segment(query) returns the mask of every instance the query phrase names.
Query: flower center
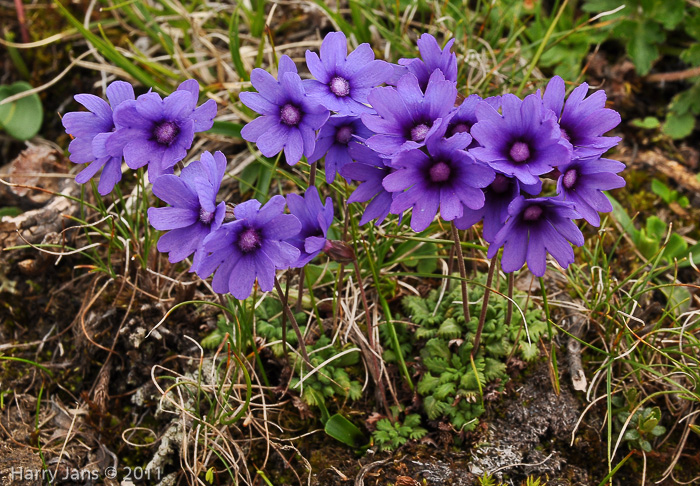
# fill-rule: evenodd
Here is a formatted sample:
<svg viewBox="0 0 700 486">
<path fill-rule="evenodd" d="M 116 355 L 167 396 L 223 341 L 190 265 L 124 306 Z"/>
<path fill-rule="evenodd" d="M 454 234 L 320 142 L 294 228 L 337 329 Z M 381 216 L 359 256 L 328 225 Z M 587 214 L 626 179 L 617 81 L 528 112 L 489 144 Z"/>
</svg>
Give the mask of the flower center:
<svg viewBox="0 0 700 486">
<path fill-rule="evenodd" d="M 206 211 L 203 207 L 200 207 L 199 215 L 199 219 L 201 223 L 207 224 L 211 224 L 212 221 L 214 217 L 215 213 Z"/>
<path fill-rule="evenodd" d="M 429 171 L 431 182 L 444 182 L 449 179 L 451 172 L 449 165 L 444 162 L 440 161 L 432 166 Z"/>
<path fill-rule="evenodd" d="M 461 122 L 451 126 L 450 131 L 449 129 L 450 136 L 458 133 L 462 133 L 469 132 L 470 128 L 469 124 L 465 122 Z"/>
<path fill-rule="evenodd" d="M 286 103 L 280 110 L 280 120 L 285 124 L 289 126 L 296 126 L 300 123 L 301 119 L 301 113 L 299 109 L 294 105 L 290 103 Z"/>
<path fill-rule="evenodd" d="M 490 188 L 493 192 L 500 194 L 504 193 L 509 189 L 510 185 L 510 179 L 504 175 L 497 173 L 495 178 L 493 182 L 491 183 Z"/>
<path fill-rule="evenodd" d="M 346 125 L 338 128 L 336 132 L 335 139 L 337 143 L 345 145 L 349 143 L 352 138 L 353 133 L 353 129 L 351 125 Z"/>
<path fill-rule="evenodd" d="M 257 229 L 250 227 L 240 233 L 237 244 L 241 252 L 245 254 L 253 251 L 261 247 L 262 241 L 261 235 Z"/>
<path fill-rule="evenodd" d="M 428 125 L 424 123 L 415 126 L 411 129 L 410 134 L 411 140 L 417 142 L 422 142 L 426 137 L 430 129 Z"/>
<path fill-rule="evenodd" d="M 567 141 L 571 142 L 571 140 L 570 136 L 566 130 L 562 127 L 560 127 L 561 135 L 562 139 L 563 138 Z"/>
<path fill-rule="evenodd" d="M 538 205 L 531 205 L 524 210 L 523 217 L 524 221 L 535 221 L 539 220 L 544 210 Z"/>
<path fill-rule="evenodd" d="M 563 186 L 567 189 L 571 189 L 576 184 L 578 176 L 576 169 L 570 169 L 565 172 L 563 176 Z"/>
<path fill-rule="evenodd" d="M 510 152 L 510 156 L 513 161 L 517 163 L 521 163 L 527 161 L 530 157 L 530 150 L 528 144 L 524 142 L 518 141 L 511 146 Z"/>
<path fill-rule="evenodd" d="M 153 134 L 157 142 L 162 145 L 170 145 L 174 142 L 180 131 L 178 126 L 176 123 L 169 121 L 165 121 L 156 125 Z"/>
<path fill-rule="evenodd" d="M 347 97 L 350 93 L 350 85 L 348 81 L 344 77 L 336 76 L 331 79 L 329 86 L 331 92 L 335 95 L 339 97 Z"/>
</svg>

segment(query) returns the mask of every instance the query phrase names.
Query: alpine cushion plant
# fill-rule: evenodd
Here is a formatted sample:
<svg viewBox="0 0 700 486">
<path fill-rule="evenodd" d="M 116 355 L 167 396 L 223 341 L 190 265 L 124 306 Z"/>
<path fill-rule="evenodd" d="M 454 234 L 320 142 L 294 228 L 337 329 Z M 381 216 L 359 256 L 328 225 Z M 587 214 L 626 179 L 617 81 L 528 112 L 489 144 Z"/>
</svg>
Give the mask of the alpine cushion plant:
<svg viewBox="0 0 700 486">
<path fill-rule="evenodd" d="M 67 133 L 74 137 L 69 146 L 70 160 L 75 163 L 89 163 L 88 167 L 76 175 L 75 181 L 82 185 L 96 175 L 101 168 L 102 172 L 98 186 L 98 191 L 100 195 L 104 196 L 110 193 L 122 177 L 121 169 L 122 153 L 115 152 L 111 154 L 106 151 L 105 144 L 115 127 L 113 116 L 113 110 L 123 102 L 135 99 L 133 87 L 129 83 L 122 81 L 115 81 L 105 88 L 109 104 L 93 94 L 79 94 L 74 96 L 75 100 L 89 110 L 88 112 L 71 112 L 63 115 L 62 122 Z"/>
<path fill-rule="evenodd" d="M 240 301 L 249 297 L 256 279 L 262 291 L 267 292 L 273 289 L 276 270 L 291 267 L 299 258 L 301 251 L 286 241 L 298 234 L 302 226 L 298 218 L 289 214 L 284 214 L 285 200 L 283 196 L 273 196 L 264 206 L 255 199 L 238 204 L 234 209 L 235 221 L 223 224 L 209 234 L 203 241 L 203 249 L 206 253 L 195 270 L 202 279 L 216 272 L 212 281 L 212 289 L 218 293 L 230 293 Z"/>
<path fill-rule="evenodd" d="M 216 102 L 210 99 L 197 108 L 199 85 L 195 79 L 183 82 L 172 94 L 163 99 L 157 93 L 149 92 L 140 96 L 136 99 L 123 102 L 114 110 L 114 122 L 117 130 L 106 140 L 106 150 L 113 156 L 123 153 L 126 164 L 133 170 L 148 165 L 149 181 L 154 182 L 160 175 L 172 173 L 174 165 L 185 157 L 194 140 L 194 133 L 209 130 L 213 125 L 213 120 L 216 114 Z"/>
<path fill-rule="evenodd" d="M 374 59 L 374 53 L 369 44 L 363 43 L 348 55 L 346 35 L 341 32 L 331 32 L 325 36 L 320 49 L 320 57 L 313 52 L 306 50 L 306 61 L 310 72 L 316 79 L 304 80 L 304 86 L 308 94 L 330 110 L 342 115 L 357 115 L 363 113 L 373 113 L 372 107 L 367 106 L 368 96 L 371 89 L 388 81 L 393 73 L 391 65 L 384 61 Z"/>
<path fill-rule="evenodd" d="M 316 133 L 326 122 L 330 114 L 328 109 L 306 94 L 295 64 L 287 55 L 280 57 L 278 69 L 278 80 L 264 70 L 256 67 L 251 74 L 251 83 L 258 93 L 248 92 L 240 92 L 240 100 L 249 108 L 262 115 L 244 126 L 240 134 L 245 140 L 256 143 L 258 148 L 265 157 L 271 157 L 284 150 L 287 163 L 294 166 L 303 156 L 309 157 L 314 153 L 316 142 Z"/>
<path fill-rule="evenodd" d="M 474 160 L 464 149 L 471 143 L 471 136 L 467 133 L 458 133 L 447 139 L 443 138 L 448 125 L 438 118 L 434 127 L 426 139 L 427 155 L 422 149 L 413 149 L 395 154 L 392 164 L 397 170 L 384 178 L 383 185 L 386 190 L 395 193 L 390 211 L 395 214 L 399 214 L 412 207 L 411 227 L 416 233 L 424 230 L 431 224 L 439 209 L 442 220 L 451 221 L 463 215 L 463 205 L 474 211 L 484 206 L 484 192 L 480 189 L 487 186 L 494 180 L 495 174 L 491 168 Z"/>
<path fill-rule="evenodd" d="M 291 193 L 286 196 L 287 203 L 290 213 L 298 218 L 301 224 L 301 229 L 298 234 L 286 240 L 300 251 L 300 255 L 297 261 L 291 267 L 302 267 L 323 251 L 327 243 L 327 233 L 333 221 L 333 205 L 330 197 L 326 198 L 325 207 L 322 203 L 316 186 L 312 186 L 305 192 L 304 197 L 297 194 Z"/>
<path fill-rule="evenodd" d="M 554 198 L 540 198 L 526 199 L 519 195 L 508 207 L 509 219 L 496 235 L 488 250 L 488 258 L 493 258 L 503 246 L 502 267 L 504 272 L 509 273 L 520 269 L 527 259 L 528 267 L 534 275 L 542 277 L 546 269 L 546 254 L 550 253 L 561 266 L 565 268 L 574 261 L 574 254 L 569 242 L 581 247 L 584 243 L 584 236 L 573 221 L 581 216 L 573 207 L 573 203 Z"/>
<path fill-rule="evenodd" d="M 153 184 L 153 192 L 155 196 L 169 204 L 169 207 L 158 208 L 152 207 L 148 209 L 148 218 L 151 225 L 158 230 L 169 231 L 160 237 L 157 247 L 160 252 L 169 253 L 169 261 L 173 263 L 181 261 L 194 253 L 194 259 L 191 271 L 195 271 L 204 255 L 202 244 L 205 238 L 222 224 L 226 213 L 226 206 L 224 202 L 216 203 L 216 198 L 226 169 L 226 158 L 222 152 L 218 151 L 213 154 L 206 152 L 202 153 L 200 160 L 191 163 L 183 169 L 179 177 L 174 175 L 162 175 Z"/>
</svg>

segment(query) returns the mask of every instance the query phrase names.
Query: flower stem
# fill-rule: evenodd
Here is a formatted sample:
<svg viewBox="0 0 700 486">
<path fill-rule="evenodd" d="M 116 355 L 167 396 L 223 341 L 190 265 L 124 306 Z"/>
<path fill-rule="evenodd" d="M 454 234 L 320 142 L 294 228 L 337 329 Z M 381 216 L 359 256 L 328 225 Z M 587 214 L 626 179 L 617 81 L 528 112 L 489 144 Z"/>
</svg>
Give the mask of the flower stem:
<svg viewBox="0 0 700 486">
<path fill-rule="evenodd" d="M 313 369 L 305 345 L 303 336 L 294 315 L 289 306 L 288 302 L 276 276 L 274 279 L 274 284 L 279 297 L 283 304 L 284 311 L 292 325 L 298 339 L 301 354 L 305 362 L 309 369 Z"/>
<path fill-rule="evenodd" d="M 550 341 L 551 349 L 551 359 L 550 363 L 552 376 L 551 377 L 553 386 L 557 395 L 560 395 L 560 386 L 558 376 L 558 370 L 556 352 L 551 322 L 550 313 L 545 287 L 545 283 L 543 277 L 539 277 L 539 279 L 542 295 L 548 331 L 548 337 Z"/>
<path fill-rule="evenodd" d="M 283 311 L 281 325 L 282 323 L 282 340 L 283 350 L 285 358 L 287 357 L 287 315 Z M 290 281 L 289 274 L 286 274 L 286 283 L 284 299 L 283 303 L 288 302 L 289 294 Z"/>
<path fill-rule="evenodd" d="M 314 186 L 315 186 L 317 169 L 317 165 L 316 162 L 310 164 L 309 185 L 309 187 Z"/>
<path fill-rule="evenodd" d="M 368 303 L 366 295 L 364 289 L 359 265 L 356 256 L 353 261 L 354 267 L 362 301 L 366 316 L 367 326 L 368 342 L 371 349 L 374 349 L 374 342 L 372 322 Z"/>
<path fill-rule="evenodd" d="M 471 352 L 471 356 L 474 357 L 478 352 L 481 336 L 485 322 L 488 305 L 494 273 L 496 265 L 496 257 L 493 257 L 490 262 L 486 285 L 484 291 L 481 310 L 473 347 Z"/>
<path fill-rule="evenodd" d="M 463 253 L 461 246 L 461 242 L 458 231 L 453 221 L 451 224 L 453 238 L 454 240 L 461 280 L 460 279 L 463 304 L 465 323 L 470 322 L 469 299 L 466 278 L 466 272 Z"/>
<path fill-rule="evenodd" d="M 304 291 L 304 271 L 302 266 L 299 270 L 298 293 L 296 307 L 295 305 L 296 312 L 300 312 L 302 309 L 302 302 Z"/>
<path fill-rule="evenodd" d="M 513 308 L 514 279 L 513 272 L 508 275 L 508 298 L 506 318 L 504 323 L 505 327 L 510 326 L 512 320 Z"/>
</svg>

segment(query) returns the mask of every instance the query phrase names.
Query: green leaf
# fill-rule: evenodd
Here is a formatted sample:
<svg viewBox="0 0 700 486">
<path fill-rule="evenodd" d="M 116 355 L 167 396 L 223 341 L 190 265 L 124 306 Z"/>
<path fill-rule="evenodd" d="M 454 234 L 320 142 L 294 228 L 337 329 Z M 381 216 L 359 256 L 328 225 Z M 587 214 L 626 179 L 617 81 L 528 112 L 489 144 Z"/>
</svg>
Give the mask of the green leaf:
<svg viewBox="0 0 700 486">
<path fill-rule="evenodd" d="M 11 206 L 8 206 L 0 208 L 0 218 L 7 216 L 13 217 L 17 216 L 23 212 L 20 208 Z"/>
<path fill-rule="evenodd" d="M 324 430 L 328 435 L 353 448 L 360 448 L 367 445 L 368 441 L 359 429 L 351 422 L 343 416 L 339 414 L 335 414 L 327 421 Z"/>
<path fill-rule="evenodd" d="M 651 216 L 647 219 L 646 226 L 646 231 L 648 236 L 653 237 L 661 241 L 665 240 L 666 234 L 668 229 L 666 224 L 662 220 L 656 216 Z"/>
<path fill-rule="evenodd" d="M 674 139 L 680 139 L 690 135 L 695 126 L 695 120 L 696 118 L 693 113 L 689 112 L 679 114 L 673 111 L 670 111 L 662 128 L 662 132 Z"/>
<path fill-rule="evenodd" d="M 43 119 L 43 111 L 41 102 L 37 94 L 35 93 L 12 102 L 0 105 L 0 128 L 3 128 L 11 136 L 19 140 L 27 140 L 36 135 L 41 127 Z M 0 86 L 0 101 L 11 96 L 33 89 L 31 85 L 23 81 L 20 81 L 8 86 L 4 85 Z"/>
<path fill-rule="evenodd" d="M 618 26 L 616 30 L 621 36 L 627 40 L 627 51 L 633 62 L 637 71 L 641 75 L 646 75 L 650 70 L 654 62 L 659 56 L 658 45 L 662 43 L 665 39 L 665 35 L 659 24 L 652 20 L 623 20 Z"/>
<path fill-rule="evenodd" d="M 696 66 L 700 65 L 700 44 L 695 43 L 680 53 L 680 59 L 684 62 L 692 66 Z"/>
<path fill-rule="evenodd" d="M 648 116 L 643 119 L 633 119 L 630 123 L 631 125 L 639 128 L 648 129 L 655 129 L 660 126 L 660 122 L 657 117 Z"/>
<path fill-rule="evenodd" d="M 671 233 L 669 240 L 664 249 L 663 254 L 664 258 L 671 262 L 675 258 L 681 259 L 687 252 L 688 246 L 686 241 L 680 235 L 676 233 Z"/>
<path fill-rule="evenodd" d="M 685 0 L 663 0 L 660 4 L 661 10 L 655 18 L 658 21 L 663 25 L 666 30 L 672 30 L 683 20 L 685 12 Z"/>
<path fill-rule="evenodd" d="M 628 429 L 625 433 L 623 437 L 624 440 L 628 441 L 632 441 L 636 440 L 640 438 L 640 436 L 639 432 L 635 429 Z"/>
<path fill-rule="evenodd" d="M 454 319 L 450 318 L 444 321 L 440 326 L 438 330 L 438 334 L 440 338 L 447 339 L 453 339 L 457 338 L 461 336 L 463 332 L 460 326 L 456 323 Z"/>
<path fill-rule="evenodd" d="M 654 237 L 647 236 L 646 231 L 644 230 L 640 230 L 634 239 L 635 244 L 639 250 L 646 259 L 650 259 L 658 252 L 660 247 L 660 243 L 658 239 Z"/>
</svg>

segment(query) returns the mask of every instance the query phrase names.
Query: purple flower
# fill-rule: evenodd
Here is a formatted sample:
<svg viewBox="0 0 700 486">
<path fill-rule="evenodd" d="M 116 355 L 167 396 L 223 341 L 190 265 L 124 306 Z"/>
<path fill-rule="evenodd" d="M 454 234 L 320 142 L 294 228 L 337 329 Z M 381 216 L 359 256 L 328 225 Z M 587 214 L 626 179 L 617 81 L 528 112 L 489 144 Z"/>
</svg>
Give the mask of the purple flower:
<svg viewBox="0 0 700 486">
<path fill-rule="evenodd" d="M 456 84 L 458 73 L 457 58 L 455 54 L 450 51 L 455 41 L 455 38 L 448 41 L 443 49 L 441 49 L 436 39 L 430 34 L 424 33 L 417 41 L 418 48 L 422 59 L 414 58 L 403 58 L 398 61 L 400 67 L 395 68 L 395 76 L 401 77 L 407 72 L 414 74 L 417 78 L 421 89 L 425 90 L 428 84 L 430 78 L 434 71 L 440 70 L 446 79 Z"/>
<path fill-rule="evenodd" d="M 605 92 L 601 90 L 593 93 L 587 98 L 588 84 L 584 83 L 573 90 L 565 102 L 565 88 L 564 81 L 559 76 L 555 76 L 548 84 L 543 98 L 544 106 L 553 111 L 559 122 L 562 137 L 573 146 L 573 157 L 589 157 L 601 155 L 620 141 L 620 137 L 604 137 L 603 134 L 616 127 L 621 121 L 620 115 L 614 110 L 605 108 L 606 96 Z"/>
<path fill-rule="evenodd" d="M 448 118 L 448 127 L 446 131 L 446 136 L 449 137 L 457 133 L 470 133 L 472 127 L 477 121 L 476 112 L 476 108 L 481 101 L 487 102 L 497 111 L 500 107 L 500 96 L 490 97 L 483 100 L 479 95 L 473 94 L 466 98 L 452 114 Z M 473 139 L 468 148 L 476 147 L 480 144 Z"/>
<path fill-rule="evenodd" d="M 424 145 L 426 139 L 437 119 L 445 117 L 453 110 L 457 92 L 454 82 L 446 81 L 441 71 L 437 70 L 432 74 L 424 95 L 415 75 L 409 73 L 401 78 L 396 87 L 380 87 L 373 89 L 369 96 L 370 104 L 377 110 L 377 115 L 362 114 L 363 123 L 377 134 L 367 139 L 367 144 L 371 149 L 390 157 L 401 151 L 418 148 Z"/>
<path fill-rule="evenodd" d="M 226 166 L 226 158 L 220 150 L 212 154 L 206 151 L 201 154 L 201 159 L 193 162 L 183 169 L 179 177 L 171 174 L 162 175 L 153 184 L 153 193 L 160 199 L 168 203 L 170 207 L 157 208 L 153 207 L 148 209 L 148 218 L 151 225 L 158 230 L 169 231 L 160 237 L 157 247 L 160 252 L 169 253 L 169 261 L 173 263 L 181 261 L 194 253 L 194 260 L 191 271 L 195 272 L 204 254 L 201 245 L 206 236 L 221 226 L 226 212 L 225 202 L 216 203 L 216 199 Z"/>
<path fill-rule="evenodd" d="M 497 253 L 499 248 L 503 245 L 502 268 L 504 272 L 509 273 L 520 269 L 526 261 L 531 272 L 537 276 L 543 276 L 546 269 L 546 254 L 550 253 L 561 266 L 565 268 L 574 261 L 574 254 L 569 242 L 579 246 L 584 244 L 584 236 L 572 220 L 579 217 L 572 203 L 553 198 L 544 198 L 526 199 L 519 195 L 508 207 L 509 219 L 498 233 L 489 248 L 487 256 L 492 259 Z"/>
<path fill-rule="evenodd" d="M 463 206 L 476 210 L 484 206 L 484 192 L 480 189 L 487 186 L 494 180 L 495 174 L 490 167 L 478 163 L 464 149 L 472 142 L 468 133 L 459 133 L 447 139 L 443 138 L 447 127 L 441 120 L 436 122 L 436 128 L 426 139 L 427 154 L 418 148 L 399 153 L 392 160 L 392 166 L 398 170 L 384 178 L 383 185 L 386 190 L 395 193 L 390 211 L 397 215 L 412 207 L 411 227 L 416 233 L 424 230 L 431 224 L 439 209 L 441 217 L 445 220 L 450 221 L 463 216 Z"/>
<path fill-rule="evenodd" d="M 471 133 L 481 146 L 470 150 L 473 156 L 486 163 L 501 173 L 515 177 L 525 184 L 532 185 L 538 182 L 538 176 L 549 172 L 556 166 L 568 163 L 571 157 L 568 148 L 560 143 L 561 133 L 555 119 L 548 115 L 538 94 L 529 95 L 523 101 L 511 93 L 501 96 L 502 116 L 489 103 L 483 102 L 477 106 L 476 113 L 478 121 L 471 129 Z"/>
<path fill-rule="evenodd" d="M 285 241 L 296 235 L 301 229 L 301 223 L 294 215 L 284 214 L 285 200 L 283 196 L 278 195 L 273 197 L 262 207 L 260 202 L 253 199 L 237 205 L 234 209 L 235 221 L 223 224 L 204 239 L 203 248 L 206 253 L 196 271 L 201 278 L 205 278 L 216 271 L 211 285 L 215 292 L 224 293 L 230 292 L 235 298 L 242 300 L 249 296 L 256 279 L 262 291 L 266 292 L 273 289 L 276 269 L 287 268 L 299 259 L 300 251 Z"/>
<path fill-rule="evenodd" d="M 216 104 L 214 100 L 209 100 L 197 108 L 199 89 L 198 81 L 190 79 L 184 82 L 171 94 L 163 99 L 157 93 L 149 92 L 140 96 L 135 100 L 125 101 L 115 109 L 114 119 L 117 130 L 109 138 L 106 143 L 106 148 L 112 156 L 123 153 L 126 164 L 133 170 L 148 165 L 149 181 L 154 182 L 161 174 L 172 174 L 174 165 L 185 157 L 192 144 L 195 132 L 205 131 L 213 127 L 213 119 L 216 114 Z"/>
<path fill-rule="evenodd" d="M 599 212 L 611 212 L 613 208 L 607 196 L 601 191 L 624 187 L 626 183 L 624 179 L 616 174 L 624 169 L 625 165 L 618 161 L 595 157 L 576 159 L 570 163 L 559 168 L 562 174 L 558 180 L 557 191 L 561 198 L 572 202 L 575 210 L 589 223 L 597 227 L 600 223 Z"/>
<path fill-rule="evenodd" d="M 330 197 L 326 198 L 325 208 L 322 203 L 316 186 L 311 186 L 305 193 L 304 197 L 293 193 L 287 195 L 287 203 L 290 213 L 298 218 L 301 223 L 301 229 L 299 233 L 286 241 L 301 251 L 299 259 L 290 266 L 297 268 L 304 266 L 324 250 L 327 240 L 327 232 L 333 221 L 333 205 Z"/>
<path fill-rule="evenodd" d="M 454 220 L 455 226 L 459 229 L 467 229 L 483 219 L 483 236 L 486 241 L 492 242 L 498 232 L 503 226 L 508 217 L 508 206 L 514 199 L 520 195 L 521 186 L 524 191 L 532 195 L 540 194 L 542 184 L 539 182 L 532 186 L 526 186 L 518 182 L 516 178 L 509 177 L 500 173 L 496 173 L 494 181 L 484 190 L 485 196 L 485 201 L 482 208 L 474 210 L 467 207 L 463 207 L 463 216 Z"/>
<path fill-rule="evenodd" d="M 371 107 L 366 106 L 368 95 L 371 89 L 389 80 L 393 72 L 390 64 L 380 60 L 374 60 L 374 53 L 369 44 L 364 43 L 348 55 L 347 50 L 347 40 L 343 32 L 331 32 L 326 35 L 320 49 L 321 54 L 320 59 L 316 53 L 306 50 L 306 59 L 309 70 L 316 79 L 305 80 L 304 85 L 309 96 L 313 97 L 327 108 L 342 115 L 369 113 L 373 112 Z"/>
<path fill-rule="evenodd" d="M 347 179 L 358 181 L 362 182 L 355 190 L 348 199 L 348 203 L 371 201 L 367 206 L 360 221 L 361 226 L 374 219 L 378 219 L 375 224 L 379 225 L 389 213 L 393 197 L 382 185 L 382 180 L 394 171 L 389 165 L 389 160 L 382 157 L 365 145 L 353 144 L 349 148 L 349 153 L 352 159 L 358 161 L 346 165 L 340 170 L 340 174 Z"/>
<path fill-rule="evenodd" d="M 371 131 L 365 127 L 360 118 L 355 116 L 332 116 L 320 130 L 314 153 L 308 159 L 309 163 L 315 162 L 325 155 L 325 166 L 326 182 L 330 185 L 335 179 L 336 174 L 344 166 L 352 161 L 348 151 L 350 146 L 359 144 L 359 140 L 364 140 L 372 135 Z"/>
<path fill-rule="evenodd" d="M 71 112 L 64 115 L 62 122 L 67 132 L 74 137 L 69 146 L 70 160 L 75 163 L 89 163 L 90 165 L 79 173 L 75 178 L 76 182 L 83 184 L 90 180 L 102 167 L 102 173 L 98 186 L 98 192 L 103 196 L 109 194 L 122 177 L 121 170 L 122 153 L 111 155 L 105 150 L 105 144 L 115 127 L 113 119 L 113 110 L 123 102 L 135 98 L 133 88 L 128 82 L 116 81 L 107 86 L 106 93 L 109 104 L 100 98 L 90 94 L 77 94 L 74 99 L 90 111 L 86 112 Z"/>
<path fill-rule="evenodd" d="M 284 54 L 280 59 L 278 69 L 278 80 L 264 70 L 256 67 L 251 74 L 251 83 L 259 93 L 243 92 L 239 95 L 241 101 L 249 108 L 262 115 L 243 127 L 241 134 L 244 139 L 256 143 L 262 154 L 267 157 L 271 157 L 283 150 L 288 164 L 295 165 L 303 155 L 308 157 L 313 154 L 316 141 L 316 130 L 320 129 L 329 117 L 329 112 L 325 107 L 306 95 L 294 62 Z"/>
</svg>

